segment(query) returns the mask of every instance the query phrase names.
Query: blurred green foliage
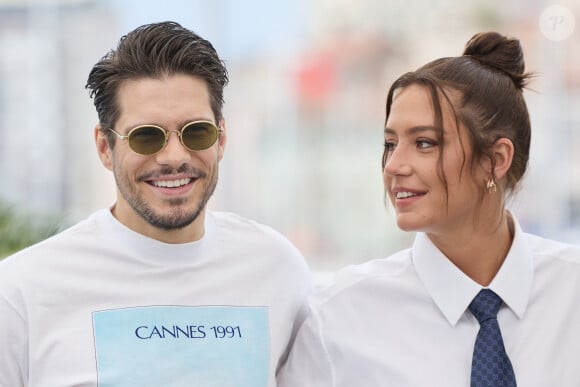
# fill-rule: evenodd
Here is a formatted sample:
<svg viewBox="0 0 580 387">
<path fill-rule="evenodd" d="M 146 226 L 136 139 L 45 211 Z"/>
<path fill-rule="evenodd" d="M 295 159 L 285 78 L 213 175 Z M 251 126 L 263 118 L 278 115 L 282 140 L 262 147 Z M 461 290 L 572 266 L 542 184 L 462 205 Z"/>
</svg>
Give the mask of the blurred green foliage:
<svg viewBox="0 0 580 387">
<path fill-rule="evenodd" d="M 42 240 L 58 232 L 60 228 L 57 221 L 46 216 L 26 216 L 0 200 L 0 259 L 26 247 Z"/>
</svg>

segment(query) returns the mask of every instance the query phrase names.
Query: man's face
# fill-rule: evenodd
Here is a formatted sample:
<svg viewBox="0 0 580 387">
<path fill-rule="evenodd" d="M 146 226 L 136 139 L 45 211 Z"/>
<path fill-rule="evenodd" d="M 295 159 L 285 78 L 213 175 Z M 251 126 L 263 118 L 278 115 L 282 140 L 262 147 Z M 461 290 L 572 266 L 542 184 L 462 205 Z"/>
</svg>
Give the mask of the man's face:
<svg viewBox="0 0 580 387">
<path fill-rule="evenodd" d="M 176 132 L 170 133 L 167 145 L 159 152 L 153 155 L 140 155 L 130 149 L 127 141 L 118 138 L 112 151 L 104 137 L 96 133 L 99 154 L 105 166 L 113 171 L 117 186 L 117 202 L 113 210 L 114 215 L 123 223 L 134 230 L 154 238 L 171 242 L 194 240 L 203 234 L 203 218 L 205 207 L 215 188 L 218 176 L 218 164 L 222 157 L 225 143 L 225 132 L 209 150 L 191 151 L 183 147 Z M 182 74 L 177 74 L 155 78 L 143 78 L 123 81 L 118 90 L 117 101 L 121 113 L 113 129 L 121 135 L 127 135 L 131 129 L 139 125 L 153 124 L 171 131 L 179 130 L 188 122 L 200 120 L 216 122 L 211 108 L 207 84 L 199 78 Z M 223 122 L 215 124 L 224 129 Z"/>
</svg>

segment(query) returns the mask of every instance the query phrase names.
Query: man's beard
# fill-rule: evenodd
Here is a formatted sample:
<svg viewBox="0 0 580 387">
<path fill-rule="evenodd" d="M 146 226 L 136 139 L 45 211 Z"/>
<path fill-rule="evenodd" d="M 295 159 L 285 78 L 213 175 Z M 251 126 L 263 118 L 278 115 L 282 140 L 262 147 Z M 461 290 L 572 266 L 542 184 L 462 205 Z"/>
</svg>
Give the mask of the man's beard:
<svg viewBox="0 0 580 387">
<path fill-rule="evenodd" d="M 179 208 L 190 199 L 178 198 L 168 199 L 168 205 L 174 209 L 168 214 L 162 214 L 155 212 L 148 202 L 145 201 L 142 196 L 132 190 L 127 188 L 133 186 L 128 183 L 126 178 L 120 176 L 120 173 L 115 172 L 115 177 L 120 193 L 133 209 L 137 213 L 151 225 L 159 229 L 170 231 L 184 228 L 194 222 L 205 208 L 216 187 L 218 178 L 218 170 L 217 165 L 210 175 L 196 171 L 197 179 L 204 179 L 207 184 L 204 189 L 197 205 L 193 210 L 189 211 Z M 186 172 L 183 167 L 177 170 L 178 173 Z M 171 172 L 163 170 L 163 174 L 169 175 Z M 149 179 L 142 177 L 137 180 L 142 181 Z"/>
</svg>

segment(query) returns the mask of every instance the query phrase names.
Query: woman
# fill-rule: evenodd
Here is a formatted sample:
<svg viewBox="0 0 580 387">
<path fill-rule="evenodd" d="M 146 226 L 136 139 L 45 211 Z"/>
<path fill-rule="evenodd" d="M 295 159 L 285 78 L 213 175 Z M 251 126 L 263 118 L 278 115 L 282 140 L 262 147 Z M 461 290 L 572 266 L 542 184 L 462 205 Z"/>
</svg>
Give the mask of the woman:
<svg viewBox="0 0 580 387">
<path fill-rule="evenodd" d="M 282 387 L 305 386 L 360 387 L 383 386 L 580 386 L 580 370 L 577 366 L 580 338 L 580 249 L 524 233 L 514 216 L 505 207 L 506 198 L 517 189 L 528 163 L 530 140 L 530 121 L 522 90 L 528 79 L 519 42 L 496 33 L 482 33 L 469 40 L 463 56 L 436 60 L 397 79 L 388 91 L 383 166 L 385 190 L 395 210 L 397 224 L 402 230 L 418 232 L 413 246 L 390 257 L 347 268 L 338 275 L 335 283 L 312 299 L 310 315 L 302 327 L 278 382 Z"/>
</svg>

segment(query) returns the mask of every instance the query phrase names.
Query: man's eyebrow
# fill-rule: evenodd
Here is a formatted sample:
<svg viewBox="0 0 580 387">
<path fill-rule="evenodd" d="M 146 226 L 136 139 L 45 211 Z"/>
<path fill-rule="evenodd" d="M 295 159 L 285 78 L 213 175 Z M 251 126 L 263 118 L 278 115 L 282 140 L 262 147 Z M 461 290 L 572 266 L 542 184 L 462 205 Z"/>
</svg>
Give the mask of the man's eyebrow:
<svg viewBox="0 0 580 387">
<path fill-rule="evenodd" d="M 441 130 L 433 126 L 427 126 L 429 125 L 425 126 L 416 126 L 405 129 L 404 133 L 407 134 L 417 134 L 417 133 L 429 131 L 438 132 Z M 386 134 L 396 135 L 397 133 L 396 131 L 388 127 L 385 127 L 384 132 Z"/>
<path fill-rule="evenodd" d="M 173 130 L 161 124 L 156 121 L 145 121 L 140 123 L 127 125 L 123 130 L 127 133 L 136 127 L 141 126 L 157 126 L 162 128 L 166 130 Z M 179 130 L 183 128 L 187 124 L 192 122 L 201 121 L 208 121 L 213 123 L 213 119 L 198 117 L 200 118 L 190 118 L 179 122 L 178 127 L 174 130 Z M 218 123 L 214 123 L 216 126 L 219 126 Z"/>
</svg>

